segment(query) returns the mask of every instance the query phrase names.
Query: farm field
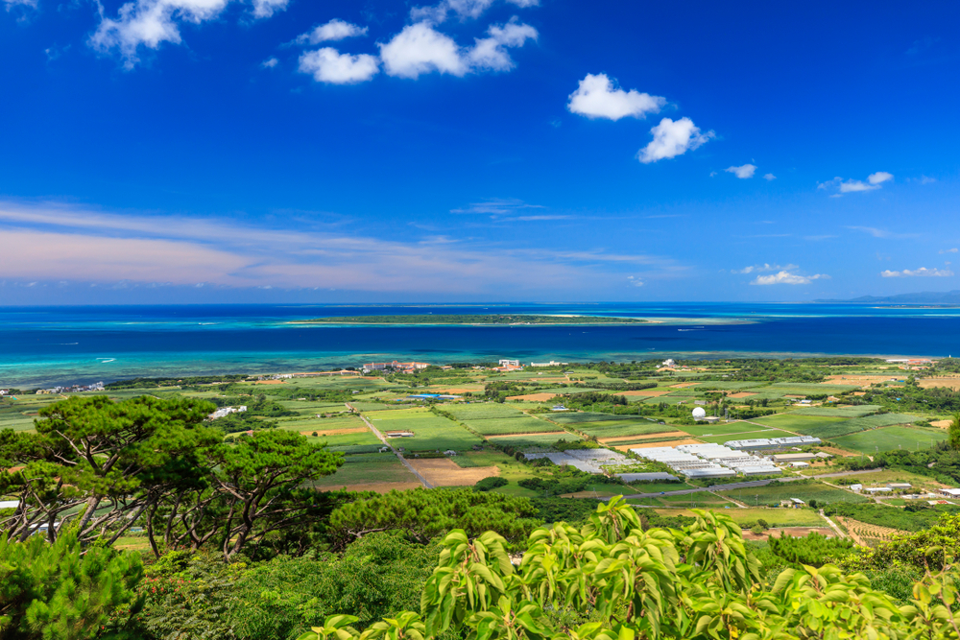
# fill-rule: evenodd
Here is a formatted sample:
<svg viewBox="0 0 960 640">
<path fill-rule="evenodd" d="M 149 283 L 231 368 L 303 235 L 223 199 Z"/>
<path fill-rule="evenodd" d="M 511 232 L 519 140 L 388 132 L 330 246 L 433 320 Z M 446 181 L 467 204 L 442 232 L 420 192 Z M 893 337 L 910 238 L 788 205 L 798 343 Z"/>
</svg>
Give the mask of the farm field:
<svg viewBox="0 0 960 640">
<path fill-rule="evenodd" d="M 733 434 L 717 436 L 703 436 L 700 439 L 708 443 L 721 444 L 733 440 L 742 440 L 766 438 L 772 438 L 793 437 L 795 433 L 776 429 L 768 429 L 760 428 L 755 431 L 746 431 Z"/>
<path fill-rule="evenodd" d="M 899 449 L 914 450 L 926 448 L 947 439 L 946 432 L 926 429 L 891 426 L 852 434 L 834 439 L 837 444 L 845 448 L 866 453 Z"/>
<path fill-rule="evenodd" d="M 368 418 L 375 427 L 383 433 L 387 431 L 410 431 L 414 433 L 413 437 L 398 439 L 393 446 L 402 447 L 410 451 L 450 450 L 463 451 L 481 443 L 481 439 L 467 431 L 459 425 L 447 419 L 422 408 L 414 408 L 375 412 Z"/>
<path fill-rule="evenodd" d="M 854 391 L 860 389 L 859 385 L 844 385 L 825 383 L 807 383 L 779 382 L 762 388 L 764 390 L 774 390 L 785 395 L 837 394 L 841 394 L 848 391 Z"/>
<path fill-rule="evenodd" d="M 524 434 L 500 436 L 492 436 L 490 441 L 503 445 L 527 447 L 528 446 L 548 447 L 556 443 L 562 439 L 568 442 L 575 442 L 583 439 L 581 436 L 567 432 L 558 433 L 542 434 Z"/>
<path fill-rule="evenodd" d="M 766 427 L 746 421 L 735 421 L 737 422 L 711 424 L 701 423 L 690 425 L 680 425 L 675 428 L 685 432 L 694 437 L 708 436 L 720 436 L 740 434 L 740 433 L 760 430 Z"/>
<path fill-rule="evenodd" d="M 908 423 L 917 420 L 916 415 L 890 413 L 886 414 L 873 415 L 815 427 L 798 428 L 797 432 L 826 439 L 835 440 L 847 435 L 866 430 Z"/>
<path fill-rule="evenodd" d="M 367 484 L 405 484 L 412 488 L 421 485 L 415 476 L 407 470 L 393 453 L 375 453 L 373 454 L 347 456 L 344 464 L 333 474 L 312 483 L 315 488 L 326 490 L 338 489 L 345 486 L 350 487 Z"/>
<path fill-rule="evenodd" d="M 610 438 L 674 432 L 675 428 L 669 425 L 661 425 L 642 420 L 629 420 L 571 424 L 569 426 L 589 435 L 599 438 Z"/>
<path fill-rule="evenodd" d="M 851 418 L 866 416 L 881 409 L 880 405 L 858 405 L 860 406 L 842 407 L 832 407 L 828 406 L 803 408 L 797 409 L 794 413 L 794 415 L 805 417 L 810 416 L 821 416 Z"/>
<path fill-rule="evenodd" d="M 841 502 L 859 503 L 870 501 L 867 497 L 840 489 L 834 488 L 818 482 L 803 482 L 775 483 L 765 486 L 739 490 L 721 491 L 716 492 L 742 502 L 747 505 L 764 504 L 771 506 L 779 505 L 780 501 L 796 498 L 805 501 L 816 500 L 818 504 Z"/>
<path fill-rule="evenodd" d="M 824 425 L 829 425 L 844 422 L 848 418 L 833 416 L 806 416 L 800 415 L 798 411 L 751 419 L 751 421 L 760 424 L 775 428 L 778 428 L 799 433 L 814 430 Z"/>
<path fill-rule="evenodd" d="M 511 405 L 495 403 L 490 403 L 462 403 L 446 404 L 441 406 L 442 410 L 451 414 L 461 421 L 466 422 L 472 419 L 517 418 L 525 416 L 519 409 Z"/>
<path fill-rule="evenodd" d="M 606 421 L 618 421 L 631 420 L 630 416 L 608 414 L 588 412 L 571 412 L 567 413 L 553 413 L 548 415 L 550 420 L 557 423 L 574 426 L 582 423 L 586 423 Z"/>
<path fill-rule="evenodd" d="M 836 478 L 830 481 L 836 484 L 840 484 L 840 480 L 855 482 L 868 486 L 880 485 L 892 482 L 904 482 L 909 483 L 915 488 L 921 490 L 934 490 L 946 486 L 930 478 L 902 470 L 884 470 L 867 474 L 860 474 L 846 478 Z M 883 500 L 887 504 L 892 504 L 892 500 Z"/>
<path fill-rule="evenodd" d="M 729 504 L 729 508 L 713 509 L 709 510 L 729 516 L 739 525 L 753 524 L 759 519 L 763 519 L 773 527 L 808 527 L 825 528 L 829 526 L 813 509 L 759 508 L 739 508 Z M 685 509 L 658 508 L 654 510 L 660 515 L 673 516 L 679 515 L 690 516 L 694 515 L 691 510 Z"/>
<path fill-rule="evenodd" d="M 518 417 L 478 419 L 465 419 L 461 421 L 475 431 L 485 436 L 516 434 L 524 434 L 542 432 L 550 432 L 563 431 L 557 425 L 525 415 L 519 413 Z"/>
<path fill-rule="evenodd" d="M 483 478 L 496 476 L 500 474 L 497 466 L 475 467 L 466 468 L 458 466 L 453 460 L 446 458 L 435 458 L 433 459 L 409 459 L 408 462 L 431 484 L 438 487 L 445 486 L 471 486 Z"/>
</svg>

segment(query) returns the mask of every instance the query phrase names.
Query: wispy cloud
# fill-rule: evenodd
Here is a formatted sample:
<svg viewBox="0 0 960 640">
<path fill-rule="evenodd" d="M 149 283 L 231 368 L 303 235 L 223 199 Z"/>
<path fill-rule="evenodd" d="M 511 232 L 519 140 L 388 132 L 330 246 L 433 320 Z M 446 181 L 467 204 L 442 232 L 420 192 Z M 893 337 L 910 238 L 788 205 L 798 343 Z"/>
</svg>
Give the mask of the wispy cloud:
<svg viewBox="0 0 960 640">
<path fill-rule="evenodd" d="M 959 250 L 960 252 L 960 249 L 956 248 L 949 248 L 951 249 L 941 250 L 938 252 L 941 254 L 958 253 Z"/>
<path fill-rule="evenodd" d="M 805 276 L 787 271 L 781 271 L 772 275 L 759 276 L 750 283 L 752 285 L 775 285 L 779 284 L 798 285 L 810 284 L 812 281 L 822 279 L 830 279 L 830 276 L 825 274 L 817 274 L 809 276 Z"/>
<path fill-rule="evenodd" d="M 919 234 L 912 234 L 895 233 L 888 230 L 873 227 L 863 226 L 847 226 L 846 228 L 868 234 L 876 238 L 891 239 L 901 239 L 917 237 Z"/>
<path fill-rule="evenodd" d="M 922 267 L 914 270 L 905 269 L 900 271 L 884 270 L 880 275 L 885 278 L 908 277 L 952 277 L 955 273 L 948 269 L 942 269 Z"/>
<path fill-rule="evenodd" d="M 883 171 L 879 171 L 869 175 L 866 181 L 850 179 L 845 179 L 838 176 L 828 181 L 822 183 L 818 183 L 817 190 L 835 191 L 833 197 L 838 197 L 844 194 L 849 193 L 872 191 L 880 189 L 882 184 L 893 180 L 894 176 L 891 173 Z"/>
<path fill-rule="evenodd" d="M 518 199 L 492 199 L 481 202 L 472 203 L 464 207 L 450 210 L 453 214 L 473 214 L 488 215 L 495 218 L 506 217 L 515 217 L 524 211 L 532 209 L 546 209 L 543 205 L 530 204 Z"/>
<path fill-rule="evenodd" d="M 763 176 L 764 179 L 768 181 L 772 181 L 776 179 L 775 175 L 771 173 L 768 173 Z"/>
<path fill-rule="evenodd" d="M 58 281 L 66 279 L 85 282 L 193 285 L 200 281 L 223 287 L 332 288 L 362 291 L 409 291 L 496 294 L 569 290 L 572 282 L 584 290 L 612 287 L 611 278 L 625 278 L 624 271 L 642 265 L 655 272 L 682 269 L 670 259 L 638 254 L 613 254 L 600 250 L 517 249 L 498 243 L 483 243 L 434 234 L 418 240 L 402 241 L 308 229 L 295 231 L 240 223 L 233 220 L 103 213 L 59 205 L 26 206 L 0 203 L 0 218 L 5 230 L 0 236 L 0 277 L 21 281 Z"/>
<path fill-rule="evenodd" d="M 739 270 L 733 270 L 730 272 L 737 274 L 749 274 L 757 272 L 765 272 L 786 270 L 787 271 L 795 270 L 799 268 L 797 265 L 789 264 L 784 266 L 778 265 L 772 265 L 765 263 L 766 264 L 748 266 Z"/>
</svg>

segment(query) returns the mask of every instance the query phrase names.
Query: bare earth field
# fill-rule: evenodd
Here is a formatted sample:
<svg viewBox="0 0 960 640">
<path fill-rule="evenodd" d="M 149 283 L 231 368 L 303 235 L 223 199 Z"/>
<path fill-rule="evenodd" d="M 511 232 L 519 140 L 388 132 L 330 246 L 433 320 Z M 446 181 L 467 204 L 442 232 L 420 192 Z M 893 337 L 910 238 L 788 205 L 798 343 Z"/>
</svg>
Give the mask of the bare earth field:
<svg viewBox="0 0 960 640">
<path fill-rule="evenodd" d="M 918 385 L 923 388 L 945 387 L 954 390 L 960 390 L 960 377 L 944 377 L 942 378 L 926 378 L 919 380 Z"/>
<path fill-rule="evenodd" d="M 460 387 L 462 388 L 449 388 L 437 389 L 436 391 L 442 394 L 460 394 L 464 393 L 482 391 L 482 385 L 477 385 L 471 388 Z"/>
<path fill-rule="evenodd" d="M 944 429 L 948 429 L 952 423 L 952 420 L 948 419 L 943 419 L 945 420 L 932 421 L 930 424 L 935 427 L 943 428 Z"/>
<path fill-rule="evenodd" d="M 507 400 L 517 400 L 537 402 L 546 402 L 557 396 L 557 394 L 544 392 L 545 393 L 538 393 L 522 395 L 507 397 Z"/>
<path fill-rule="evenodd" d="M 265 380 L 263 381 L 256 381 L 255 384 L 262 385 L 269 385 L 284 384 L 285 380 Z"/>
<path fill-rule="evenodd" d="M 622 445 L 613 447 L 622 450 L 627 450 L 633 448 L 671 447 L 687 444 L 698 444 L 702 441 L 692 438 L 688 438 L 684 439 L 680 439 L 671 441 L 666 441 L 647 444 L 642 444 Z"/>
<path fill-rule="evenodd" d="M 820 450 L 826 453 L 837 456 L 846 457 L 856 457 L 860 455 L 860 453 L 837 448 L 835 447 L 821 446 Z"/>
<path fill-rule="evenodd" d="M 435 486 L 465 486 L 472 485 L 484 478 L 488 477 L 499 476 L 499 468 L 495 466 L 468 468 L 462 468 L 456 465 L 452 460 L 445 458 L 441 459 L 408 459 L 408 461 L 427 481 Z"/>
<path fill-rule="evenodd" d="M 731 394 L 726 397 L 736 399 L 746 398 L 754 396 L 759 394 L 747 392 L 738 392 L 740 393 Z"/>
<path fill-rule="evenodd" d="M 509 438 L 513 438 L 517 436 L 527 435 L 546 436 L 554 436 L 561 437 L 571 435 L 565 431 L 557 431 L 555 432 L 523 432 L 507 434 L 499 434 L 486 436 L 487 439 Z"/>
<path fill-rule="evenodd" d="M 685 388 L 689 387 L 696 386 L 701 383 L 695 382 L 691 383 L 682 383 L 674 385 L 671 385 L 671 388 Z"/>
<path fill-rule="evenodd" d="M 875 383 L 881 383 L 890 380 L 891 377 L 897 377 L 894 375 L 829 375 L 822 384 L 840 384 L 857 385 L 865 387 Z"/>
</svg>

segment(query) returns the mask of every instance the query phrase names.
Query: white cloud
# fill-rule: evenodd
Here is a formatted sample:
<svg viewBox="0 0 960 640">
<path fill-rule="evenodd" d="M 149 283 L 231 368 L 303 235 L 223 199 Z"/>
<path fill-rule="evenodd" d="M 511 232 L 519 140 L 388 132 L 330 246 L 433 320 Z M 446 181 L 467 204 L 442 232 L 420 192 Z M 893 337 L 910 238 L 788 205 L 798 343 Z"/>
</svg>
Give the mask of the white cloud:
<svg viewBox="0 0 960 640">
<path fill-rule="evenodd" d="M 938 181 L 934 178 L 926 176 L 921 176 L 920 181 L 921 184 L 924 185 L 935 183 Z"/>
<path fill-rule="evenodd" d="M 368 28 L 355 25 L 339 19 L 334 19 L 322 25 L 317 26 L 312 30 L 297 37 L 294 41 L 299 44 L 309 44 L 314 45 L 328 41 L 337 41 L 352 37 L 366 35 Z"/>
<path fill-rule="evenodd" d="M 643 286 L 644 282 L 641 278 L 631 275 L 627 277 L 628 283 L 634 286 L 639 287 Z"/>
<path fill-rule="evenodd" d="M 509 47 L 522 47 L 528 38 L 535 41 L 538 37 L 538 33 L 533 27 L 513 21 L 502 26 L 492 25 L 487 32 L 489 37 L 481 39 L 475 39 L 475 46 L 466 54 L 471 67 L 478 70 L 485 70 L 504 71 L 513 68 L 514 63 L 505 49 Z"/>
<path fill-rule="evenodd" d="M 459 17 L 461 21 L 478 18 L 494 4 L 495 0 L 442 0 L 438 5 L 423 7 L 416 7 L 411 10 L 410 14 L 412 21 L 427 21 L 437 24 L 444 22 L 451 12 Z M 520 8 L 528 8 L 540 5 L 538 0 L 508 0 L 506 1 Z"/>
<path fill-rule="evenodd" d="M 756 272 L 785 271 L 791 271 L 800 268 L 796 265 L 790 264 L 784 266 L 778 265 L 772 265 L 765 263 L 766 264 L 748 266 L 740 270 L 732 270 L 732 273 L 744 274 L 748 274 Z"/>
<path fill-rule="evenodd" d="M 657 113 L 667 103 L 665 98 L 642 93 L 635 90 L 626 91 L 616 87 L 616 82 L 604 74 L 588 74 L 579 83 L 578 89 L 570 95 L 567 107 L 570 112 L 592 118 L 606 118 L 615 121 L 627 116 L 639 118 L 643 118 L 649 113 Z"/>
<path fill-rule="evenodd" d="M 19 6 L 24 6 L 34 8 L 38 6 L 37 0 L 3 0 L 8 12 L 14 7 Z"/>
<path fill-rule="evenodd" d="M 367 81 L 379 72 L 379 62 L 375 56 L 364 54 L 357 55 L 341 54 L 334 48 L 327 47 L 314 51 L 306 52 L 301 55 L 299 61 L 299 72 L 312 74 L 316 81 L 333 84 L 349 84 Z"/>
<path fill-rule="evenodd" d="M 940 254 L 951 253 L 958 253 L 959 250 L 960 252 L 960 249 L 956 248 L 950 248 L 952 249 L 948 249 L 939 251 Z"/>
<path fill-rule="evenodd" d="M 447 73 L 457 76 L 464 76 L 469 69 L 462 57 L 459 46 L 449 37 L 433 29 L 431 25 L 425 22 L 420 22 L 406 27 L 386 44 L 379 44 L 385 71 L 389 75 L 415 79 L 421 74 L 433 72 Z"/>
<path fill-rule="evenodd" d="M 759 276 L 749 284 L 754 285 L 773 285 L 780 284 L 797 285 L 810 284 L 813 280 L 824 279 L 828 279 L 831 277 L 823 273 L 810 276 L 804 276 L 786 271 L 779 271 L 778 273 L 765 276 Z"/>
<path fill-rule="evenodd" d="M 726 172 L 735 174 L 738 179 L 748 179 L 753 177 L 757 168 L 754 164 L 746 164 L 741 166 L 731 166 L 724 170 Z"/>
<path fill-rule="evenodd" d="M 260 66 L 265 69 L 275 68 L 279 63 L 279 60 L 275 57 L 270 57 L 262 62 Z"/>
<path fill-rule="evenodd" d="M 909 270 L 905 269 L 901 271 L 896 271 L 886 270 L 880 273 L 883 278 L 903 277 L 951 277 L 955 273 L 948 269 L 940 269 L 934 268 L 930 269 L 922 267 L 915 270 Z"/>
<path fill-rule="evenodd" d="M 437 72 L 460 76 L 473 72 L 487 70 L 503 71 L 513 68 L 514 64 L 505 48 L 522 46 L 529 39 L 537 40 L 538 34 L 533 27 L 517 22 L 515 18 L 505 25 L 493 25 L 487 30 L 488 37 L 475 40 L 475 45 L 467 50 L 461 47 L 450 37 L 438 31 L 428 22 L 420 22 L 406 27 L 386 44 L 379 44 L 385 72 L 389 75 L 414 79 L 425 73 Z"/>
<path fill-rule="evenodd" d="M 663 159 L 672 158 L 697 148 L 715 136 L 713 130 L 703 134 L 689 118 L 685 117 L 675 121 L 665 117 L 660 123 L 651 129 L 654 138 L 638 155 L 640 161 L 644 163 L 651 163 Z"/>
<path fill-rule="evenodd" d="M 763 176 L 764 179 L 768 181 L 772 181 L 776 179 L 775 175 L 771 173 L 768 173 Z"/>
<path fill-rule="evenodd" d="M 887 172 L 880 171 L 869 175 L 866 181 L 856 180 L 850 179 L 846 180 L 838 176 L 828 181 L 822 183 L 818 183 L 818 190 L 830 190 L 835 189 L 838 191 L 831 197 L 836 197 L 842 194 L 849 193 L 871 191 L 876 190 L 881 188 L 882 183 L 892 180 L 894 176 Z"/>
<path fill-rule="evenodd" d="M 184 22 L 197 24 L 217 18 L 232 0 L 134 0 L 121 5 L 116 19 L 105 17 L 101 6 L 101 22 L 89 40 L 90 46 L 102 52 L 118 50 L 124 59 L 125 68 L 133 68 L 139 60 L 137 51 L 141 45 L 155 50 L 164 42 L 179 44 L 181 40 L 179 25 Z M 254 18 L 265 18 L 286 7 L 288 0 L 252 0 Z"/>
</svg>

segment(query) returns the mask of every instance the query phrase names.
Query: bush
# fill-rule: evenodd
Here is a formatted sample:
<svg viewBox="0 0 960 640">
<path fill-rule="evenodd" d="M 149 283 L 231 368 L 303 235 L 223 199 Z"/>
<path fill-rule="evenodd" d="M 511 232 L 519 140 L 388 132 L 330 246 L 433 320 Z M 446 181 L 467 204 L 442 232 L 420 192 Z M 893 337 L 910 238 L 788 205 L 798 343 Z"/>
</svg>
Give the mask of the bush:
<svg viewBox="0 0 960 640">
<path fill-rule="evenodd" d="M 483 492 L 492 490 L 509 484 L 507 479 L 496 476 L 494 477 L 483 478 L 474 485 L 474 491 L 479 491 Z"/>
</svg>

